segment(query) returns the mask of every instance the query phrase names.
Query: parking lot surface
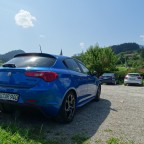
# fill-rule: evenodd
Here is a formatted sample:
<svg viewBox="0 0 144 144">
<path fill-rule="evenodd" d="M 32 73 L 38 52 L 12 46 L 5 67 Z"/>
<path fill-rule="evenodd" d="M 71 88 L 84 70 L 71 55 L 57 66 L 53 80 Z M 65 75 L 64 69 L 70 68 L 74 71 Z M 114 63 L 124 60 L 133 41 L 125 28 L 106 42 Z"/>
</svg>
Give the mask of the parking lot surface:
<svg viewBox="0 0 144 144">
<path fill-rule="evenodd" d="M 23 116 L 17 121 L 22 120 L 21 125 L 26 125 L 30 127 L 34 127 L 39 126 L 43 128 L 46 133 L 46 139 L 51 140 L 55 140 L 62 144 L 69 144 L 78 143 L 75 141 L 80 140 L 84 142 L 88 140 L 92 144 L 106 144 L 106 141 L 112 138 L 117 138 L 122 141 L 129 142 L 134 142 L 134 144 L 144 144 L 144 87 L 133 86 L 113 85 L 102 85 L 101 99 L 98 103 L 93 101 L 81 108 L 77 110 L 74 120 L 70 123 L 65 125 L 66 124 L 61 124 L 53 121 L 49 119 L 42 119 L 37 116 L 36 117 L 30 116 Z M 4 115 L 0 113 L 1 117 L 0 122 L 10 120 L 10 118 L 8 115 Z"/>
</svg>

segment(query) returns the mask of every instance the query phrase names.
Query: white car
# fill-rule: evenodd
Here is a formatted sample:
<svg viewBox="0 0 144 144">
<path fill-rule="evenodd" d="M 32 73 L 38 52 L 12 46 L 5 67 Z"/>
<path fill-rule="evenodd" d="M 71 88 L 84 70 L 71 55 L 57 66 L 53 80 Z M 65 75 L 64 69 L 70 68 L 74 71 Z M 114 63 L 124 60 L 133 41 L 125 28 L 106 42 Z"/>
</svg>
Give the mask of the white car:
<svg viewBox="0 0 144 144">
<path fill-rule="evenodd" d="M 129 73 L 125 76 L 124 81 L 124 85 L 134 84 L 141 85 L 143 84 L 141 75 L 138 73 Z"/>
</svg>

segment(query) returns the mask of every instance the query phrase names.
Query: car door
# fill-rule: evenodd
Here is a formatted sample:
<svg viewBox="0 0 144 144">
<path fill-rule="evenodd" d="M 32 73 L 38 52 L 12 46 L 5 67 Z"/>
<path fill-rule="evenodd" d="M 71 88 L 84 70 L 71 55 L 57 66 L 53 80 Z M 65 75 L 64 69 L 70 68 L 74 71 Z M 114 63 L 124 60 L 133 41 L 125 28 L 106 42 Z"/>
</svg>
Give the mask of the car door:
<svg viewBox="0 0 144 144">
<path fill-rule="evenodd" d="M 71 58 L 68 58 L 64 60 L 64 63 L 69 70 L 69 71 L 71 75 L 72 82 L 71 86 L 75 88 L 77 93 L 78 103 L 81 102 L 84 97 L 87 97 L 88 84 L 87 83 L 87 75 L 83 73 L 82 73 L 81 69 L 78 64 L 75 60 Z"/>
<path fill-rule="evenodd" d="M 83 73 L 85 74 L 88 87 L 87 89 L 87 93 L 88 97 L 86 98 L 89 98 L 95 96 L 96 94 L 97 87 L 96 82 L 96 77 L 90 74 L 89 70 L 84 66 L 85 65 L 80 62 L 77 63 L 79 64 L 81 68 Z"/>
</svg>

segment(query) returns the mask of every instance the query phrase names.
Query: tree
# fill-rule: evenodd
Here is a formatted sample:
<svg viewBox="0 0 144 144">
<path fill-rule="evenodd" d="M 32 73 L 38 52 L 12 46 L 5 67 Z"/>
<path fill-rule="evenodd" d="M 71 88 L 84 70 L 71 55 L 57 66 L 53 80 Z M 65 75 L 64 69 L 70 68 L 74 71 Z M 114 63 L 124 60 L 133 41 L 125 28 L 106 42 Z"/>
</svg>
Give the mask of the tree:
<svg viewBox="0 0 144 144">
<path fill-rule="evenodd" d="M 86 52 L 85 53 L 81 53 L 77 58 L 84 62 L 88 68 L 92 71 L 95 71 L 96 70 L 100 76 L 103 72 L 107 71 L 111 71 L 115 70 L 116 67 L 117 57 L 114 53 L 110 47 L 105 48 L 101 48 L 97 45 L 93 46 L 90 46 Z"/>
<path fill-rule="evenodd" d="M 140 56 L 143 61 L 144 59 L 144 49 L 141 49 L 140 52 Z"/>
</svg>

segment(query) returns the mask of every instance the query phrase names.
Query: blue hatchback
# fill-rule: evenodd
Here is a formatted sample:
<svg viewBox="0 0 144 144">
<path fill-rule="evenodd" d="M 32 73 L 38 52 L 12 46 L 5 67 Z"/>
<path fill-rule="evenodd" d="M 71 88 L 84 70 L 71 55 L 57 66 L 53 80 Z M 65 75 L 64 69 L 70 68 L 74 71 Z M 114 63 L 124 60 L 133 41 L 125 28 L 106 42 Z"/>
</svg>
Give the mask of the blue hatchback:
<svg viewBox="0 0 144 144">
<path fill-rule="evenodd" d="M 17 55 L 12 59 L 5 63 L 0 69 L 0 110 L 3 112 L 11 112 L 23 109 L 28 109 L 34 108 L 39 110 L 45 114 L 50 116 L 55 117 L 59 120 L 66 123 L 72 121 L 74 117 L 76 108 L 80 107 L 92 100 L 100 101 L 101 86 L 98 78 L 94 74 L 90 74 L 89 70 L 85 66 L 83 63 L 76 59 L 70 58 L 71 57 L 53 55 L 41 53 L 25 53 Z"/>
</svg>

